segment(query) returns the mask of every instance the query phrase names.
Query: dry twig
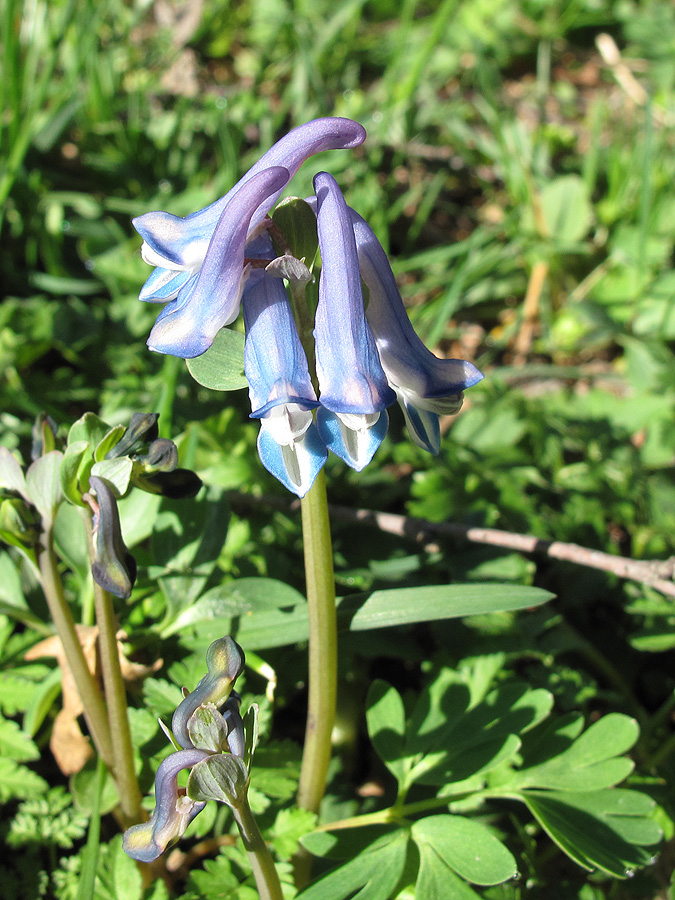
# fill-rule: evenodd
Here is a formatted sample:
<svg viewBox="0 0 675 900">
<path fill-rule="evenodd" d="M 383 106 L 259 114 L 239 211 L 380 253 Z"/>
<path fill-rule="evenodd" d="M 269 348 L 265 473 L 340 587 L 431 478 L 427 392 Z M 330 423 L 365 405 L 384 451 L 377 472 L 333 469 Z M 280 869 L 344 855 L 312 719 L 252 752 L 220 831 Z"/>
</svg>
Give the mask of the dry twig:
<svg viewBox="0 0 675 900">
<path fill-rule="evenodd" d="M 540 539 L 532 535 L 515 533 L 489 528 L 472 527 L 448 522 L 437 523 L 427 520 L 364 509 L 355 509 L 331 505 L 329 509 L 332 520 L 375 527 L 382 531 L 423 544 L 428 552 L 437 552 L 440 546 L 433 540 L 441 537 L 493 546 L 542 557 L 560 560 L 607 572 L 621 578 L 645 584 L 667 596 L 675 598 L 675 557 L 665 560 L 639 560 L 613 555 L 574 544 Z M 268 497 L 255 498 L 248 495 L 234 493 L 229 495 L 234 506 L 254 507 L 260 504 L 284 510 L 294 509 L 300 502 Z"/>
</svg>

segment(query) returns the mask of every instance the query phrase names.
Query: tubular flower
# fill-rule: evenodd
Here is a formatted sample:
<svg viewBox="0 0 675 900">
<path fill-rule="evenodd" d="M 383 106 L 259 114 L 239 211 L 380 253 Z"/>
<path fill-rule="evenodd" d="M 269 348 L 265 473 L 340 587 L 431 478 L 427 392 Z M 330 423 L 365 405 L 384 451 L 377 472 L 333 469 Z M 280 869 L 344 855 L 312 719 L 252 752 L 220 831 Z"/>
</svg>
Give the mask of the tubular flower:
<svg viewBox="0 0 675 900">
<path fill-rule="evenodd" d="M 359 472 L 369 463 L 389 428 L 386 408 L 398 400 L 415 443 L 434 454 L 440 447 L 439 417 L 459 411 L 464 391 L 483 377 L 469 361 L 439 359 L 425 347 L 411 326 L 384 250 L 365 221 L 348 207 L 334 178 L 323 171 L 314 178 L 315 197 L 306 200 L 316 216 L 316 224 L 302 201 L 295 200 L 272 224 L 267 214 L 303 161 L 321 150 L 357 147 L 366 137 L 361 125 L 342 118 L 325 118 L 302 125 L 275 144 L 224 198 L 184 219 L 164 213 L 149 213 L 133 221 L 143 238 L 142 258 L 158 267 L 141 291 L 141 300 L 165 302 L 147 341 L 151 349 L 190 359 L 207 351 L 220 328 L 233 322 L 242 308 L 245 328 L 244 370 L 248 382 L 252 418 L 259 419 L 258 453 L 264 466 L 290 490 L 302 497 L 310 489 L 330 450 Z M 311 309 L 300 309 L 311 273 L 303 261 L 290 256 L 287 239 L 312 263 L 318 240 L 321 268 L 313 333 L 314 347 L 310 347 Z M 294 306 L 289 302 L 283 278 L 290 283 Z M 294 317 L 294 310 L 302 319 L 302 341 Z M 368 304 L 363 303 L 362 278 L 368 288 Z M 282 247 L 279 257 L 271 238 Z M 281 235 L 278 223 L 290 233 Z"/>
<path fill-rule="evenodd" d="M 459 411 L 463 400 L 463 390 L 476 384 L 484 377 L 471 362 L 458 359 L 439 359 L 425 346 L 412 327 L 408 317 L 386 254 L 371 228 L 354 210 L 349 210 L 355 236 L 361 275 L 369 290 L 369 300 L 366 317 L 375 338 L 380 360 L 389 384 L 395 392 L 413 440 L 424 449 L 437 454 L 440 448 L 439 416 L 453 414 Z"/>
<path fill-rule="evenodd" d="M 261 426 L 258 441 L 258 452 L 263 465 L 291 491 L 304 496 L 327 458 L 327 452 L 313 419 L 312 410 L 319 406 L 311 379 L 306 356 L 299 337 L 287 295 L 281 279 L 273 277 L 258 269 L 252 274 L 243 299 L 243 307 L 246 336 L 244 360 L 252 410 L 251 417 L 260 419 Z M 273 256 L 271 245 L 261 248 L 263 254 Z"/>
<path fill-rule="evenodd" d="M 319 432 L 328 447 L 358 471 L 367 465 L 386 433 L 388 421 L 385 408 L 396 399 L 387 382 L 370 329 L 366 320 L 355 239 L 348 209 L 336 181 L 328 173 L 319 173 L 314 180 L 317 202 L 317 225 L 322 264 L 315 327 L 317 370 L 320 389 L 321 408 L 317 416 Z"/>
<path fill-rule="evenodd" d="M 265 170 L 252 177 L 232 197 L 224 207 L 210 243 L 206 257 L 198 275 L 193 276 L 176 298 L 165 306 L 158 317 L 148 340 L 149 349 L 186 358 L 192 358 L 202 354 L 210 347 L 218 331 L 237 317 L 244 283 L 249 273 L 249 268 L 244 266 L 246 240 L 252 216 L 262 203 L 278 194 L 288 181 L 289 173 L 284 167 L 274 167 Z"/>
<path fill-rule="evenodd" d="M 192 748 L 173 753 L 160 764 L 155 780 L 156 807 L 151 817 L 147 822 L 130 827 L 124 834 L 123 844 L 125 852 L 133 858 L 143 862 L 152 862 L 183 835 L 193 818 L 206 806 L 206 802 L 194 802 L 187 796 L 184 788 L 178 787 L 177 780 L 179 772 L 209 757 L 209 753 L 203 750 Z"/>
<path fill-rule="evenodd" d="M 361 125 L 349 119 L 338 117 L 328 117 L 311 121 L 293 130 L 271 147 L 227 194 L 211 205 L 184 218 L 164 212 L 150 212 L 133 219 L 134 226 L 144 240 L 141 250 L 144 261 L 157 267 L 141 290 L 140 300 L 154 302 L 165 302 L 174 298 L 194 277 L 201 267 L 216 227 L 226 207 L 248 181 L 267 169 L 280 166 L 288 170 L 290 180 L 304 161 L 316 153 L 327 150 L 355 148 L 365 140 L 366 132 Z M 253 210 L 248 225 L 249 236 L 252 236 L 280 195 L 283 184 Z"/>
</svg>

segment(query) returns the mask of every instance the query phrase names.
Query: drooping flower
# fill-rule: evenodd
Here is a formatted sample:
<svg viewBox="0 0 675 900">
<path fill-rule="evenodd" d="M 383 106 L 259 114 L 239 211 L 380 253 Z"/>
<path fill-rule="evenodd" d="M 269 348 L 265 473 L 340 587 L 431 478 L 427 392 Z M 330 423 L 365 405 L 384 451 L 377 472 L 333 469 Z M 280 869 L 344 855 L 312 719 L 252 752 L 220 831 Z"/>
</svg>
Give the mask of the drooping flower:
<svg viewBox="0 0 675 900">
<path fill-rule="evenodd" d="M 192 358 L 202 354 L 210 347 L 218 331 L 237 317 L 243 287 L 250 270 L 244 266 L 246 241 L 252 217 L 260 206 L 278 194 L 288 181 L 289 171 L 282 167 L 272 167 L 262 171 L 246 181 L 224 206 L 199 273 L 191 278 L 175 299 L 166 304 L 158 317 L 148 339 L 150 349 L 186 358 Z"/>
<path fill-rule="evenodd" d="M 242 302 L 246 334 L 244 362 L 252 409 L 251 417 L 259 419 L 261 424 L 258 440 L 258 452 L 263 465 L 290 490 L 304 497 L 327 458 L 327 452 L 313 419 L 312 410 L 319 406 L 309 371 L 306 355 L 300 340 L 287 294 L 281 280 L 257 268 L 250 277 Z M 271 259 L 275 256 L 270 242 L 259 238 L 256 244 L 256 256 Z"/>
<path fill-rule="evenodd" d="M 141 862 L 152 862 L 183 835 L 191 821 L 206 806 L 206 802 L 195 802 L 188 797 L 184 788 L 180 788 L 177 781 L 180 771 L 191 767 L 210 756 L 207 751 L 191 748 L 172 753 L 160 765 L 155 778 L 155 791 L 156 805 L 151 817 L 148 821 L 131 827 L 125 831 L 123 842 L 124 850 L 128 855 Z"/>
<path fill-rule="evenodd" d="M 319 382 L 321 407 L 317 415 L 319 433 L 328 447 L 358 471 L 367 465 L 386 433 L 388 421 L 385 408 L 396 399 L 388 385 L 365 314 L 355 239 L 347 206 L 336 182 L 329 174 L 324 172 L 315 177 L 318 238 L 322 261 L 315 329 L 317 373 Z"/>
<path fill-rule="evenodd" d="M 372 230 L 361 216 L 350 208 L 351 219 L 355 236 L 361 275 L 369 290 L 369 300 L 366 316 L 376 342 L 380 360 L 389 384 L 395 392 L 413 440 L 424 449 L 437 455 L 440 448 L 439 416 L 457 413 L 462 404 L 464 390 L 478 383 L 484 376 L 471 362 L 458 359 L 439 359 L 424 344 L 414 330 L 407 315 L 394 275 L 385 252 Z"/>
<path fill-rule="evenodd" d="M 366 132 L 361 125 L 349 119 L 338 117 L 327 117 L 311 121 L 291 131 L 270 148 L 226 195 L 207 207 L 184 218 L 164 212 L 149 212 L 134 219 L 132 223 L 144 240 L 141 250 L 144 261 L 156 267 L 141 291 L 139 299 L 152 302 L 167 302 L 178 296 L 180 291 L 193 281 L 203 262 L 214 232 L 225 208 L 248 181 L 267 169 L 280 166 L 288 170 L 290 180 L 304 161 L 315 154 L 326 150 L 355 148 L 365 140 Z M 248 227 L 248 237 L 252 237 L 267 213 L 275 204 L 282 190 L 282 185 L 252 211 Z"/>
</svg>

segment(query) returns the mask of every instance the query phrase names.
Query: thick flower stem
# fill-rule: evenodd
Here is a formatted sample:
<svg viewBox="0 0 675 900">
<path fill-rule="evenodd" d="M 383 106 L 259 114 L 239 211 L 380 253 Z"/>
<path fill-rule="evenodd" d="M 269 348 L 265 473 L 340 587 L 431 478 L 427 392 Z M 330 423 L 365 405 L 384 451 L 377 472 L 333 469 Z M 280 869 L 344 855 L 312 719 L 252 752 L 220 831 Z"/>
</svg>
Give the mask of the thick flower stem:
<svg viewBox="0 0 675 900">
<path fill-rule="evenodd" d="M 64 649 L 65 655 L 81 700 L 88 728 L 98 753 L 109 768 L 113 767 L 113 754 L 111 734 L 104 702 L 98 685 L 89 669 L 78 637 L 74 620 L 63 591 L 62 584 L 53 547 L 53 536 L 51 528 L 42 533 L 38 562 L 42 586 L 52 619 Z"/>
<path fill-rule="evenodd" d="M 127 711 L 126 692 L 121 670 L 116 633 L 116 619 L 110 594 L 94 581 L 94 600 L 96 620 L 99 631 L 99 649 L 104 688 L 108 711 L 113 757 L 113 771 L 120 799 L 120 806 L 127 826 L 146 819 L 141 803 L 142 799 L 134 766 L 133 749 Z M 83 514 L 91 557 L 93 559 L 92 519 L 89 513 L 83 510 Z"/>
<path fill-rule="evenodd" d="M 301 501 L 309 627 L 309 691 L 306 730 L 297 800 L 299 807 L 318 814 L 324 793 L 331 754 L 331 737 L 335 719 L 337 687 L 337 628 L 332 547 L 326 488 L 325 474 L 321 470 L 308 494 Z M 311 856 L 300 848 L 294 859 L 295 885 L 300 889 L 309 881 L 311 870 Z"/>
<path fill-rule="evenodd" d="M 331 755 L 331 736 L 335 718 L 337 685 L 337 628 L 332 547 L 327 499 L 325 475 L 322 470 L 317 477 L 312 488 L 302 500 L 302 520 L 309 622 L 309 688 L 308 709 L 304 748 L 297 800 L 298 806 L 318 814 L 325 789 L 327 773 Z"/>
<path fill-rule="evenodd" d="M 238 808 L 233 807 L 233 814 L 239 830 L 252 866 L 260 900 L 284 900 L 279 879 L 274 862 L 268 848 L 263 839 L 249 805 L 248 800 L 245 796 L 241 804 Z"/>
</svg>

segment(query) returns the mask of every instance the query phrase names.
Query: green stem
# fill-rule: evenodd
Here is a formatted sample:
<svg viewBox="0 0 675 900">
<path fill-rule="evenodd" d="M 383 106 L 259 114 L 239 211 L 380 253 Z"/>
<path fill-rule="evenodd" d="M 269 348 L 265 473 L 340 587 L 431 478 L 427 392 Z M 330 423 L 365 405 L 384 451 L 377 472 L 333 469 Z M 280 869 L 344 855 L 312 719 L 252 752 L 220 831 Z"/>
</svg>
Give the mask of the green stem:
<svg viewBox="0 0 675 900">
<path fill-rule="evenodd" d="M 163 363 L 161 376 L 162 380 L 162 388 L 158 404 L 159 410 L 159 436 L 169 438 L 172 430 L 173 408 L 176 393 L 178 376 L 181 370 L 183 361 L 178 357 L 167 355 Z"/>
<path fill-rule="evenodd" d="M 113 755 L 111 734 L 104 702 L 98 685 L 89 669 L 78 637 L 74 620 L 64 594 L 53 546 L 53 534 L 50 528 L 42 533 L 38 562 L 44 594 L 57 632 L 63 646 L 66 658 L 82 703 L 87 725 L 97 751 L 109 768 L 113 766 Z"/>
<path fill-rule="evenodd" d="M 146 818 L 141 804 L 142 798 L 134 766 L 133 747 L 128 718 L 125 684 L 122 675 L 116 634 L 117 624 L 110 593 L 94 582 L 94 602 L 96 621 L 99 631 L 99 649 L 104 688 L 107 703 L 113 755 L 113 770 L 118 790 L 122 812 L 128 826 Z M 92 519 L 88 511 L 82 510 L 91 560 L 94 558 Z"/>
<path fill-rule="evenodd" d="M 301 503 L 309 625 L 309 688 L 307 721 L 297 800 L 299 807 L 318 814 L 324 794 L 331 754 L 331 739 L 336 713 L 337 681 L 337 627 L 332 549 L 325 476 L 323 469 Z M 293 861 L 296 887 L 300 889 L 308 883 L 311 875 L 311 855 L 300 847 Z"/>
<path fill-rule="evenodd" d="M 331 736 L 335 720 L 337 685 L 337 628 L 332 550 L 325 477 L 323 469 L 317 477 L 312 488 L 302 500 L 302 520 L 309 622 L 309 692 L 306 731 L 297 800 L 298 807 L 318 813 L 324 793 L 331 754 Z"/>
<path fill-rule="evenodd" d="M 249 805 L 248 800 L 245 796 L 240 807 L 233 809 L 233 814 L 239 830 L 252 867 L 260 900 L 284 900 L 277 871 L 267 845 L 263 839 Z"/>
</svg>

